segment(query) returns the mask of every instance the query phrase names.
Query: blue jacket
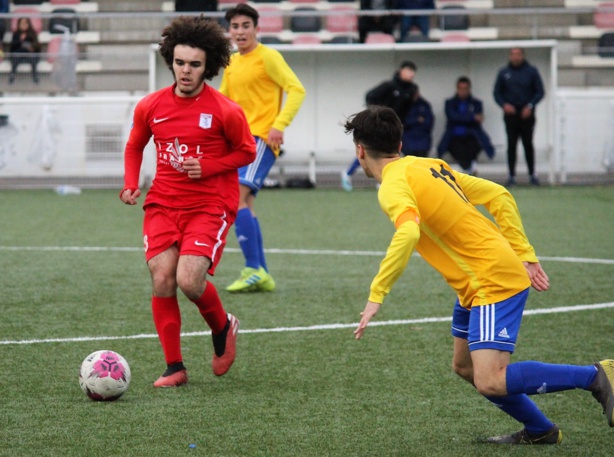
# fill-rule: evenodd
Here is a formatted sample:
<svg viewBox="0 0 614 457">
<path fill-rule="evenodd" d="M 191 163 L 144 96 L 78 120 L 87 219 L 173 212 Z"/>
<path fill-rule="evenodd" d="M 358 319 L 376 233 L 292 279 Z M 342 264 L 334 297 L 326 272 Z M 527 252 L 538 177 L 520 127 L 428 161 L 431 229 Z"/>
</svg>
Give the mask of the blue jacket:
<svg viewBox="0 0 614 457">
<path fill-rule="evenodd" d="M 524 61 L 520 66 L 515 67 L 510 64 L 500 70 L 496 79 L 493 96 L 497 104 L 502 107 L 506 102 L 520 109 L 529 104 L 536 106 L 539 101 L 541 101 L 545 94 L 542 80 L 537 68 Z"/>
<path fill-rule="evenodd" d="M 430 103 L 420 96 L 411 106 L 408 111 L 403 123 L 404 129 L 402 140 L 402 150 L 404 154 L 414 151 L 430 151 L 432 144 L 432 135 L 431 135 L 435 120 Z M 420 120 L 422 117 L 422 123 Z"/>
<path fill-rule="evenodd" d="M 436 8 L 434 0 L 398 0 L 398 9 L 420 9 L 435 10 Z"/>
<path fill-rule="evenodd" d="M 475 114 L 483 114 L 483 104 L 480 100 L 470 95 L 466 101 L 468 105 L 467 110 L 463 112 L 460 108 L 462 100 L 456 96 L 445 101 L 445 111 L 447 119 L 446 129 L 437 148 L 438 154 L 440 158 L 448 151 L 450 141 L 458 127 L 466 130 L 467 134 L 474 135 L 478 142 L 489 158 L 493 158 L 495 154 L 494 148 L 488 135 L 483 129 L 481 124 L 475 120 Z"/>
</svg>

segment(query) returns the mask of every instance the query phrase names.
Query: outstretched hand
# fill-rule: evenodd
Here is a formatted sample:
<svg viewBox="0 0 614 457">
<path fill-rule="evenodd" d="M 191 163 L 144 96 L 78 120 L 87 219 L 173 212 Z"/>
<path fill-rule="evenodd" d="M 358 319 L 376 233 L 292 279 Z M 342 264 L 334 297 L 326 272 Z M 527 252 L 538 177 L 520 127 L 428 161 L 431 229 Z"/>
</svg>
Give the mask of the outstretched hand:
<svg viewBox="0 0 614 457">
<path fill-rule="evenodd" d="M 547 275 L 539 263 L 522 262 L 526 269 L 531 282 L 532 287 L 539 292 L 549 290 L 549 279 Z"/>
<path fill-rule="evenodd" d="M 374 302 L 368 301 L 366 306 L 363 312 L 361 312 L 361 320 L 359 324 L 354 333 L 356 339 L 360 339 L 370 320 L 378 311 L 381 305 L 380 303 L 376 303 Z"/>
</svg>

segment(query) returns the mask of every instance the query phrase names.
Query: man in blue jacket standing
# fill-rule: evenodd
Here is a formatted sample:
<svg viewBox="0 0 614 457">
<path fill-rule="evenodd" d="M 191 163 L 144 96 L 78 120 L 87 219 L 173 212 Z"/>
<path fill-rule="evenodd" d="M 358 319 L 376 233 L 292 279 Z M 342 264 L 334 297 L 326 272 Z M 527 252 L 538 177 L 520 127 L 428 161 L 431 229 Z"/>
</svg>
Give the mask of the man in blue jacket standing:
<svg viewBox="0 0 614 457">
<path fill-rule="evenodd" d="M 445 111 L 447 120 L 446 129 L 437 147 L 440 159 L 448 150 L 466 174 L 477 175 L 477 157 L 483 149 L 488 157 L 492 158 L 495 153 L 493 146 L 489 137 L 482 127 L 484 118 L 482 101 L 474 97 L 471 93 L 471 81 L 467 76 L 462 76 L 457 80 L 455 96 L 445 101 Z"/>
<path fill-rule="evenodd" d="M 535 172 L 535 162 L 533 140 L 533 136 L 535 124 L 535 108 L 544 96 L 544 89 L 541 77 L 537 69 L 526 61 L 523 49 L 517 47 L 510 50 L 508 65 L 499 71 L 494 88 L 494 97 L 497 104 L 503 108 L 506 129 L 509 177 L 507 183 L 508 187 L 516 184 L 516 154 L 518 138 L 522 141 L 529 174 L 530 184 L 539 185 L 539 180 Z"/>
</svg>

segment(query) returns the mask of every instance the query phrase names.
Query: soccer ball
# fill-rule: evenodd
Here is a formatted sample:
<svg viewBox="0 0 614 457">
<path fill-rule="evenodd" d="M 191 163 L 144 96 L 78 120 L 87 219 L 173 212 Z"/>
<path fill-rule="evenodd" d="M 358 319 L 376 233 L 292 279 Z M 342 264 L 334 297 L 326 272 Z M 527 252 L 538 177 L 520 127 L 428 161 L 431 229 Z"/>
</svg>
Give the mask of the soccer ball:
<svg viewBox="0 0 614 457">
<path fill-rule="evenodd" d="M 92 353 L 85 358 L 80 368 L 79 383 L 81 388 L 92 400 L 99 401 L 112 401 L 116 400 L 122 396 L 128 388 L 131 377 L 131 373 L 130 368 L 126 360 L 119 354 L 110 350 L 101 350 Z"/>
</svg>

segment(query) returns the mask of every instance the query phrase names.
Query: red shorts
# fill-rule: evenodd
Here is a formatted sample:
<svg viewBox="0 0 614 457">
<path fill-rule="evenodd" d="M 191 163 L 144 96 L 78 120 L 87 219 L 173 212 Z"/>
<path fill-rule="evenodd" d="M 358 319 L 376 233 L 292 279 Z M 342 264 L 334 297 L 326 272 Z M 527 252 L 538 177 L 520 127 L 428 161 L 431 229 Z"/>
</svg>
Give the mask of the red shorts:
<svg viewBox="0 0 614 457">
<path fill-rule="evenodd" d="M 213 207 L 190 209 L 177 209 L 164 207 L 156 205 L 150 205 L 145 208 L 143 231 L 146 261 L 170 248 L 173 244 L 177 244 L 180 255 L 191 255 L 208 257 L 212 262 L 207 274 L 213 275 L 216 267 L 221 258 L 229 229 L 235 218 L 220 208 Z"/>
</svg>

